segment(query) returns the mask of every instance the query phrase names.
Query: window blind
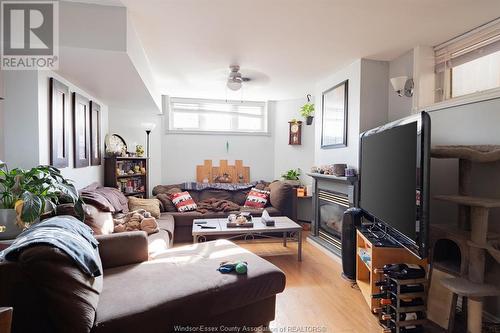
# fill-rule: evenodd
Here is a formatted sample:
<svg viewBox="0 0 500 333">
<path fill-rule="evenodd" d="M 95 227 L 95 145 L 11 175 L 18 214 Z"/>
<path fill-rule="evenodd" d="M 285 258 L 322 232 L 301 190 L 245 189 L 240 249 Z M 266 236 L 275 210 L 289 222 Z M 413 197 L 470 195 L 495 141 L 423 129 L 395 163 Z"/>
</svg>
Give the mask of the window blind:
<svg viewBox="0 0 500 333">
<path fill-rule="evenodd" d="M 500 51 L 500 18 L 491 22 L 442 44 L 438 45 L 434 47 L 435 55 L 435 73 L 443 72 L 447 69 L 452 68 L 496 52 Z"/>
</svg>

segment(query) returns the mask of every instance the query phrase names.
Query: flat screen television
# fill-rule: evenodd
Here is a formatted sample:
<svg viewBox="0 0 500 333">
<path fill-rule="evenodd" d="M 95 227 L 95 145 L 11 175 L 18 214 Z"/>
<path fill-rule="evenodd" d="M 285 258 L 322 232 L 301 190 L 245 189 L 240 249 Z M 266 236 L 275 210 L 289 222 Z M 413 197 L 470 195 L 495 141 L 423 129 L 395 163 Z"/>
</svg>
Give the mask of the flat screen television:
<svg viewBox="0 0 500 333">
<path fill-rule="evenodd" d="M 399 120 L 362 133 L 360 143 L 360 161 L 359 206 L 370 219 L 386 233 L 390 238 L 406 248 L 420 258 L 427 258 L 429 213 L 429 182 L 430 160 L 430 117 L 425 111 L 415 115 Z"/>
</svg>

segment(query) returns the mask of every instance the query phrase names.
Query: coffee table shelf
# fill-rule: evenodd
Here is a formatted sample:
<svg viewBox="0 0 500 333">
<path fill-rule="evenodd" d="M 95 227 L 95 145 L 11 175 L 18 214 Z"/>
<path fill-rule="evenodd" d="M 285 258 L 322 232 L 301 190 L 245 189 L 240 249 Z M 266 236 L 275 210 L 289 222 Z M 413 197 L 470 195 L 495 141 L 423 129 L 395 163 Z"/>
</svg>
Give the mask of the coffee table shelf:
<svg viewBox="0 0 500 333">
<path fill-rule="evenodd" d="M 298 243 L 298 260 L 301 261 L 302 257 L 302 227 L 287 217 L 279 216 L 281 217 L 272 217 L 275 221 L 275 226 L 267 226 L 261 222 L 260 217 L 254 217 L 252 221 L 254 224 L 253 228 L 235 228 L 227 227 L 227 218 L 215 219 L 195 219 L 193 222 L 192 234 L 194 243 L 205 241 L 208 236 L 229 236 L 225 239 L 232 239 L 242 237 L 246 240 L 254 239 L 255 236 L 270 238 L 276 238 L 278 237 L 269 236 L 268 233 L 283 233 L 282 241 L 286 248 L 289 233 Z"/>
</svg>

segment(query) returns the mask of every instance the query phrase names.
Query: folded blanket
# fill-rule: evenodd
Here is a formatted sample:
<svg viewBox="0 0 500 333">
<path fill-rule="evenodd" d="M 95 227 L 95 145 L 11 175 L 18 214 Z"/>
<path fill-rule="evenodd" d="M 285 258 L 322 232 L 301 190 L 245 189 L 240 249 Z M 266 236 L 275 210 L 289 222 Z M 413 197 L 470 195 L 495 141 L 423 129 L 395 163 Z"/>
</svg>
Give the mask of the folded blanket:
<svg viewBox="0 0 500 333">
<path fill-rule="evenodd" d="M 97 193 L 110 203 L 113 208 L 115 212 L 121 212 L 126 213 L 129 211 L 128 206 L 128 200 L 121 191 L 115 188 L 109 187 L 104 187 L 97 183 L 94 183 L 80 190 L 80 194 L 84 200 L 89 200 L 90 204 L 94 204 L 90 200 L 94 200 L 96 199 L 93 193 Z M 104 202 L 100 204 L 105 204 Z"/>
<path fill-rule="evenodd" d="M 223 212 L 238 211 L 240 210 L 240 206 L 233 202 L 226 200 L 218 199 L 214 198 L 210 198 L 197 203 L 197 211 L 201 213 L 214 212 Z"/>
<path fill-rule="evenodd" d="M 22 251 L 30 247 L 41 245 L 49 245 L 57 248 L 66 253 L 84 273 L 92 277 L 96 277 L 102 275 L 102 270 L 98 253 L 95 249 L 98 247 L 98 241 L 93 237 L 92 229 L 77 219 L 71 216 L 56 216 L 35 224 L 21 233 L 7 249 L 0 253 L 0 258 L 4 258 L 9 261 L 16 261 Z"/>
<path fill-rule="evenodd" d="M 193 190 L 200 191 L 208 189 L 222 190 L 231 191 L 238 191 L 252 188 L 253 187 L 260 183 L 265 183 L 264 181 L 256 182 L 257 181 L 245 184 L 235 183 L 210 183 L 188 182 L 184 183 L 180 185 L 182 190 L 187 190 L 185 191 Z"/>
</svg>

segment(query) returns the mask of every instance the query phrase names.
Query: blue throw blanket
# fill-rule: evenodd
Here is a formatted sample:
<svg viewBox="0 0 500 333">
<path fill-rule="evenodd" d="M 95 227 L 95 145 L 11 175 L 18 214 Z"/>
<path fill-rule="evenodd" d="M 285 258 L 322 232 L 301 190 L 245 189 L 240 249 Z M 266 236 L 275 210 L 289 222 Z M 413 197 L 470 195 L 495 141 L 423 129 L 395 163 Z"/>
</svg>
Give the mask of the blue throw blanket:
<svg viewBox="0 0 500 333">
<path fill-rule="evenodd" d="M 56 216 L 34 225 L 22 232 L 7 249 L 0 253 L 0 258 L 3 257 L 7 260 L 12 261 L 16 261 L 21 252 L 26 249 L 38 245 L 48 245 L 53 246 L 66 253 L 85 274 L 94 277 L 100 276 L 102 272 L 99 255 L 96 250 L 99 242 L 94 238 L 92 229 L 72 216 Z"/>
<path fill-rule="evenodd" d="M 254 181 L 255 182 L 247 183 L 208 183 L 190 182 L 186 182 L 180 185 L 182 190 L 193 190 L 200 191 L 208 189 L 221 190 L 232 191 L 236 191 L 249 189 L 255 187 L 257 184 L 265 182 L 260 180 L 260 182 Z"/>
</svg>

